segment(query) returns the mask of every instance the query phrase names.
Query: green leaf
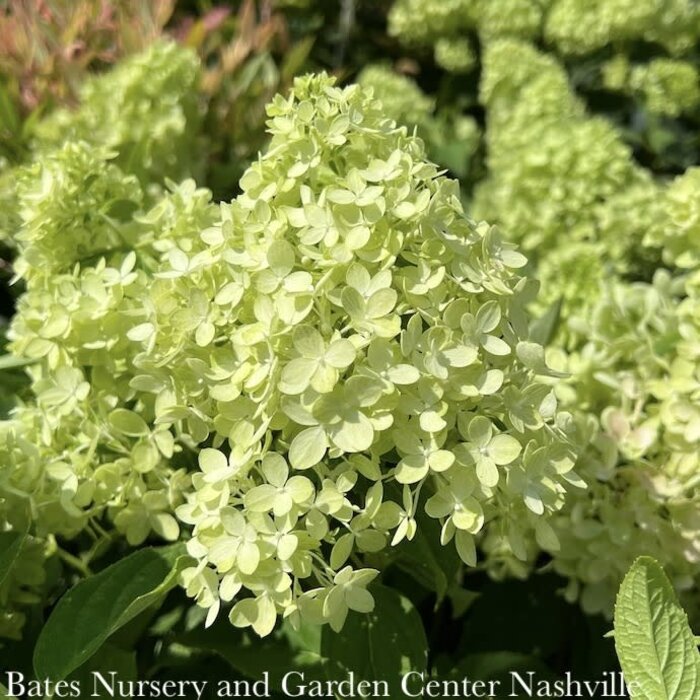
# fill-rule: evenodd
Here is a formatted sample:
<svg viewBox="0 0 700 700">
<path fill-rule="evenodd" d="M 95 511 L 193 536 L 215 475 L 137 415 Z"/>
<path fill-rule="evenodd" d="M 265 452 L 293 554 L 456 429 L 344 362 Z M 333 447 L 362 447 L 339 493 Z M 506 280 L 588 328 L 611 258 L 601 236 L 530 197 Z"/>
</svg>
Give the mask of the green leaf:
<svg viewBox="0 0 700 700">
<path fill-rule="evenodd" d="M 311 50 L 316 40 L 316 36 L 310 35 L 295 43 L 285 54 L 281 69 L 282 82 L 286 83 L 296 75 L 301 72 Z"/>
<path fill-rule="evenodd" d="M 137 681 L 137 674 L 136 653 L 132 651 L 126 651 L 111 644 L 107 643 L 75 672 L 71 674 L 70 680 L 78 681 L 86 697 L 107 698 L 117 698 L 125 700 L 128 696 L 121 695 L 117 688 L 114 695 L 100 683 L 95 684 L 93 673 L 100 673 L 108 683 L 112 681 L 110 674 L 114 673 L 114 680 L 123 682 Z"/>
<path fill-rule="evenodd" d="M 0 535 L 0 587 L 3 584 L 19 557 L 26 537 L 26 533 L 14 532 L 2 532 Z"/>
<path fill-rule="evenodd" d="M 383 586 L 373 586 L 371 590 L 375 600 L 375 610 L 369 614 L 350 613 L 340 634 L 327 627 L 322 628 L 321 654 L 328 660 L 325 667 L 328 680 L 345 680 L 350 672 L 363 679 L 387 681 L 392 698 L 401 697 L 400 682 L 402 675 L 410 671 L 425 672 L 427 665 L 427 641 L 420 617 L 410 601 L 394 590 Z"/>
<path fill-rule="evenodd" d="M 670 582 L 660 565 L 651 557 L 641 557 L 635 562 L 622 583 L 615 606 L 615 645 L 627 683 L 634 684 L 635 697 L 645 700 L 696 700 L 700 691 L 700 656 L 687 621 L 687 616 L 681 607 Z"/>
<path fill-rule="evenodd" d="M 54 681 L 63 679 L 93 656 L 110 636 L 144 610 L 155 603 L 176 584 L 183 548 L 177 544 L 171 547 L 159 549 L 148 548 L 137 551 L 97 574 L 80 582 L 63 596 L 49 617 L 38 639 L 34 654 L 34 668 L 38 679 L 49 678 Z"/>
</svg>

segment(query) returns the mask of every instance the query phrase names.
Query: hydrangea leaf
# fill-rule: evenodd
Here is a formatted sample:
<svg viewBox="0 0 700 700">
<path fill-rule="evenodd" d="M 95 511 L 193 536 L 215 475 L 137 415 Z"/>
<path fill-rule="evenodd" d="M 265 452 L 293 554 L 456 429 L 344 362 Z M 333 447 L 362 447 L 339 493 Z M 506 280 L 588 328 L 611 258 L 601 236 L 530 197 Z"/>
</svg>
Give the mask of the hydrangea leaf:
<svg viewBox="0 0 700 700">
<path fill-rule="evenodd" d="M 648 700 L 692 700 L 697 697 L 700 686 L 700 656 L 695 638 L 688 625 L 687 616 L 679 604 L 670 581 L 659 564 L 651 557 L 641 557 L 635 562 L 621 585 L 615 609 L 615 645 L 627 683 L 635 685 L 635 694 Z"/>
<path fill-rule="evenodd" d="M 61 598 L 43 627 L 34 651 L 34 668 L 38 679 L 62 680 L 91 657 L 111 635 L 141 612 L 155 603 L 176 584 L 183 550 L 178 544 L 163 550 L 148 548 L 140 550 L 117 562 L 101 572 L 80 582 Z"/>
</svg>

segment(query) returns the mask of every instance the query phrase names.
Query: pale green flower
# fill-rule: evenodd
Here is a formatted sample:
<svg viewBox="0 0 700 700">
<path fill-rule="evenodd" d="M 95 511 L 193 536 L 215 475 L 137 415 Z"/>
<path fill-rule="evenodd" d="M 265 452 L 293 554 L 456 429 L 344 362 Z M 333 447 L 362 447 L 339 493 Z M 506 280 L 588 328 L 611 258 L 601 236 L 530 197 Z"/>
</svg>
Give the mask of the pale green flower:
<svg viewBox="0 0 700 700">
<path fill-rule="evenodd" d="M 340 371 L 352 364 L 355 358 L 355 348 L 349 340 L 340 338 L 327 345 L 321 335 L 314 328 L 301 325 L 294 330 L 293 344 L 300 357 L 289 362 L 285 367 L 280 380 L 280 390 L 287 394 L 300 394 L 310 386 L 318 393 L 326 393 L 333 390 L 338 381 Z"/>
<path fill-rule="evenodd" d="M 289 477 L 289 467 L 281 455 L 274 453 L 268 453 L 262 461 L 261 468 L 266 483 L 255 487 L 246 493 L 244 500 L 245 506 L 253 512 L 273 512 L 275 516 L 281 517 L 287 515 L 296 505 L 311 501 L 315 493 L 314 485 L 309 479 L 303 476 L 295 476 Z"/>
<path fill-rule="evenodd" d="M 328 590 L 323 601 L 323 613 L 328 618 L 330 626 L 336 631 L 341 630 L 350 609 L 361 613 L 370 613 L 374 608 L 374 600 L 367 587 L 377 575 L 377 571 L 370 569 L 353 570 L 351 566 L 347 566 L 335 575 L 332 586 Z"/>
<path fill-rule="evenodd" d="M 394 437 L 401 459 L 396 468 L 396 480 L 402 484 L 413 484 L 422 480 L 432 471 L 438 473 L 445 471 L 451 467 L 455 460 L 455 455 L 450 451 L 441 447 L 445 437 L 441 441 L 437 440 L 431 435 L 421 437 L 411 425 L 408 430 L 403 429 L 396 432 Z"/>
<path fill-rule="evenodd" d="M 691 112 L 700 104 L 700 84 L 696 67 L 688 62 L 669 59 L 659 58 L 651 61 L 647 64 L 633 67 L 629 77 L 629 85 L 631 90 L 641 95 L 644 103 L 650 112 L 674 117 Z"/>
<path fill-rule="evenodd" d="M 481 416 L 468 417 L 460 414 L 460 432 L 467 441 L 460 444 L 454 448 L 457 459 L 463 464 L 475 466 L 477 479 L 487 488 L 494 488 L 498 483 L 500 476 L 498 467 L 510 464 L 518 457 L 522 449 L 520 442 L 513 436 L 503 433 L 495 433 L 493 424 L 488 418 Z"/>
<path fill-rule="evenodd" d="M 263 595 L 257 598 L 247 598 L 242 600 L 235 604 L 230 613 L 229 618 L 232 624 L 236 627 L 252 627 L 258 635 L 263 636 L 270 634 L 274 628 L 275 623 L 277 619 L 277 610 L 274 602 L 269 595 Z"/>
<path fill-rule="evenodd" d="M 442 486 L 427 500 L 425 508 L 428 515 L 436 519 L 448 518 L 457 530 L 463 530 L 472 534 L 476 534 L 481 530 L 484 523 L 484 513 L 479 501 L 473 495 L 476 488 L 473 477 L 467 473 L 458 471 L 448 474 L 446 483 Z"/>
</svg>

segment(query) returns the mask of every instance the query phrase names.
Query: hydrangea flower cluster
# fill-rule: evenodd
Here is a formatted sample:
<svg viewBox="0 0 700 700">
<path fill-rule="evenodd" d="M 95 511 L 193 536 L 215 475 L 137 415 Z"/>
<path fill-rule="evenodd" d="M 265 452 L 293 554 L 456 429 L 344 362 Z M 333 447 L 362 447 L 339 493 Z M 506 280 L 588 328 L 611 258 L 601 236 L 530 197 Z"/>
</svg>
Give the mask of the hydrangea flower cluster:
<svg viewBox="0 0 700 700">
<path fill-rule="evenodd" d="M 113 152 L 73 141 L 27 169 L 20 182 L 20 256 L 16 269 L 28 284 L 11 331 L 13 352 L 30 360 L 35 404 L 20 408 L 0 432 L 7 463 L 6 523 L 26 504 L 34 533 L 50 540 L 113 524 L 131 545 L 139 544 L 152 532 L 170 541 L 191 530 L 187 548 L 198 564 L 184 572 L 184 586 L 213 622 L 222 604 L 235 601 L 229 619 L 262 635 L 271 632 L 279 615 L 341 626 L 349 609 L 368 612 L 373 602 L 366 588 L 378 572 L 362 565 L 362 557 L 415 536 L 419 507 L 442 524 L 441 544 L 453 542 L 465 563 L 476 564 L 476 543 L 487 521 L 510 541 L 531 530 L 550 543 L 555 534 L 548 523 L 577 477 L 568 414 L 557 412 L 542 348 L 529 339 L 526 306 L 537 287 L 517 273 L 527 260 L 493 230 L 464 216 L 457 186 L 426 159 L 422 141 L 387 118 L 379 101 L 357 85 L 341 90 L 326 75 L 299 79 L 289 98 L 279 97 L 269 106 L 271 145 L 241 179 L 242 194 L 229 204 L 211 205 L 209 193 L 188 180 L 151 202 L 137 176 L 125 172 Z"/>
<path fill-rule="evenodd" d="M 663 215 L 654 226 L 650 226 L 644 241 L 647 245 L 661 247 L 664 262 L 671 267 L 676 266 L 685 270 L 697 270 L 700 266 L 700 168 L 692 167 L 670 182 L 661 201 Z"/>
<path fill-rule="evenodd" d="M 559 238 L 562 227 L 567 229 L 566 243 L 595 239 L 598 228 L 596 204 L 630 185 L 636 175 L 630 151 L 607 121 L 587 116 L 581 102 L 571 91 L 566 73 L 553 57 L 539 52 L 529 43 L 506 39 L 489 43 L 483 55 L 484 70 L 480 87 L 481 100 L 488 110 L 488 127 L 487 134 L 489 175 L 475 196 L 478 210 L 502 211 L 501 206 L 506 199 L 510 204 L 500 216 L 502 226 L 529 251 L 538 250 L 545 256 Z M 534 175 L 535 169 L 542 170 L 546 166 L 546 177 Z"/>
<path fill-rule="evenodd" d="M 348 609 L 368 610 L 372 601 L 364 590 L 376 572 L 359 567 L 358 554 L 375 552 L 415 534 L 418 507 L 441 522 L 443 546 L 454 540 L 463 561 L 476 563 L 475 539 L 488 519 L 506 530 L 530 528 L 550 532 L 546 516 L 561 507 L 567 486 L 577 482 L 566 414 L 557 414 L 553 394 L 535 378 L 546 372 L 542 348 L 529 341 L 523 307 L 532 289 L 516 272 L 526 261 L 486 225 L 476 225 L 463 215 L 456 185 L 425 160 L 422 142 L 386 118 L 380 103 L 356 85 L 340 90 L 325 76 L 299 79 L 288 99 L 280 97 L 269 107 L 272 140 L 268 151 L 242 178 L 243 193 L 222 211 L 222 222 L 205 231 L 192 251 L 171 251 L 166 269 L 156 275 L 171 291 L 130 332 L 145 348 L 134 361 L 145 376 L 161 373 L 165 358 L 196 357 L 201 366 L 195 384 L 175 375 L 173 403 L 160 406 L 155 421 L 162 425 L 193 421 L 213 445 L 199 453 L 199 466 L 187 504 L 176 512 L 194 531 L 188 549 L 200 564 L 185 573 L 188 592 L 215 618 L 222 603 L 234 599 L 243 587 L 254 595 L 237 601 L 229 614 L 233 624 L 269 633 L 278 614 L 341 626 Z M 201 325 L 185 333 L 172 314 L 183 302 L 201 294 Z"/>
<path fill-rule="evenodd" d="M 438 40 L 435 45 L 435 59 L 436 63 L 448 72 L 457 73 L 467 73 L 475 67 L 476 63 L 476 55 L 471 40 L 467 37 L 461 37 L 453 38 L 445 37 Z"/>
<path fill-rule="evenodd" d="M 104 160 L 104 154 L 81 142 L 69 143 L 40 165 L 30 166 L 19 188 L 24 225 L 18 236 L 20 251 L 15 270 L 26 279 L 27 291 L 20 297 L 9 333 L 13 353 L 29 360 L 36 405 L 18 409 L 16 421 L 28 421 L 41 438 L 36 450 L 20 450 L 10 461 L 21 479 L 35 477 L 35 492 L 31 480 L 20 489 L 40 514 L 43 510 L 34 500 L 56 501 L 35 521 L 41 533 L 75 533 L 87 524 L 87 517 L 100 515 L 107 507 L 114 516 L 123 508 L 133 513 L 133 524 L 123 514 L 116 519 L 131 544 L 140 544 L 152 528 L 175 540 L 179 531 L 172 516 L 159 516 L 169 505 L 182 482 L 166 463 L 175 450 L 173 438 L 165 429 L 147 427 L 149 407 L 132 405 L 136 398 L 128 383 L 134 378 L 133 363 L 134 350 L 127 335 L 131 327 L 130 317 L 140 313 L 151 286 L 150 267 L 156 264 L 170 236 L 188 235 L 213 221 L 216 208 L 209 204 L 209 192 L 196 190 L 192 181 L 183 183 L 140 216 L 133 216 L 143 198 L 137 179 Z M 23 430 L 10 431 L 20 437 Z"/>
<path fill-rule="evenodd" d="M 19 187 L 25 224 L 19 239 L 21 253 L 16 265 L 25 275 L 27 290 L 20 298 L 10 331 L 13 352 L 31 362 L 29 369 L 35 401 L 17 408 L 10 419 L 0 423 L 0 451 L 5 465 L 0 484 L 2 522 L 19 532 L 29 530 L 33 538 L 26 545 L 21 558 L 37 567 L 55 550 L 54 537 L 71 538 L 84 530 L 97 542 L 111 520 L 130 545 L 140 545 L 152 531 L 167 540 L 178 539 L 180 528 L 172 513 L 191 481 L 183 466 L 174 466 L 171 458 L 182 449 L 167 429 L 147 425 L 151 407 L 136 400 L 129 384 L 134 376 L 127 333 L 131 327 L 130 317 L 141 308 L 150 288 L 149 266 L 161 256 L 157 249 L 170 235 L 197 230 L 213 221 L 207 193 L 200 192 L 187 182 L 167 195 L 138 221 L 132 215 L 142 198 L 136 179 L 101 159 L 101 154 L 85 144 L 69 144 L 46 160 L 37 176 L 44 189 L 39 198 L 33 186 Z M 41 584 L 41 576 L 23 582 L 5 581 L 12 625 L 2 631 L 15 637 L 24 617 L 10 605 L 30 602 L 23 583 Z M 46 245 L 54 246 L 56 221 L 73 235 L 73 257 L 68 246 L 51 262 Z M 96 235 L 79 246 L 87 227 Z M 25 175 L 29 184 L 36 165 Z"/>
<path fill-rule="evenodd" d="M 700 10 L 692 0 L 576 0 L 550 0 L 544 28 L 545 38 L 564 54 L 586 54 L 613 44 L 620 45 L 638 40 L 657 43 L 676 55 L 692 48 L 700 29 Z"/>
<path fill-rule="evenodd" d="M 195 53 L 170 42 L 158 41 L 145 50 L 121 61 L 108 73 L 87 80 L 81 85 L 78 109 L 59 109 L 37 124 L 35 148 L 41 150 L 55 147 L 67 141 L 84 141 L 116 152 L 116 161 L 128 174 L 137 176 L 144 184 L 161 182 L 163 178 L 180 179 L 197 173 L 203 154 L 202 143 L 192 143 L 192 139 L 198 139 L 198 125 L 201 111 L 196 87 L 199 76 L 199 62 Z"/>
<path fill-rule="evenodd" d="M 569 596 L 580 597 L 588 611 L 610 612 L 620 580 L 637 553 L 651 553 L 664 561 L 680 589 L 692 587 L 698 576 L 696 454 L 697 355 L 698 313 L 691 277 L 658 271 L 652 283 L 630 282 L 624 278 L 648 279 L 648 269 L 657 267 L 660 261 L 695 272 L 694 213 L 700 191 L 694 168 L 668 185 L 656 182 L 632 160 L 613 127 L 598 119 L 600 133 L 608 133 L 607 154 L 582 136 L 593 120 L 574 108 L 566 77 L 554 60 L 523 44 L 502 40 L 487 48 L 482 86 L 489 109 L 490 176 L 476 195 L 477 211 L 483 214 L 499 200 L 490 188 L 522 194 L 522 216 L 499 221 L 517 236 L 527 216 L 537 211 L 540 220 L 528 226 L 540 251 L 536 274 L 543 280 L 543 302 L 562 299 L 567 303 L 558 343 L 571 351 L 551 350 L 552 364 L 572 377 L 556 388 L 562 405 L 571 409 L 587 449 L 576 467 L 587 485 L 587 492 L 573 495 L 556 519 L 555 531 L 562 546 L 553 555 L 553 568 L 570 579 Z M 524 134 L 532 143 L 543 144 L 558 130 L 569 135 L 560 141 L 559 156 L 548 155 L 546 176 L 527 155 L 535 152 L 524 143 L 518 157 L 498 161 L 499 147 Z M 519 69 L 530 76 L 521 79 L 509 64 L 519 47 Z M 556 212 L 548 240 L 537 238 L 546 230 L 547 212 Z M 559 158 L 568 163 L 568 174 L 551 174 Z M 502 557 L 502 544 L 492 537 L 484 544 Z M 559 191 L 568 193 L 560 206 L 551 195 Z M 577 162 L 592 172 L 577 179 Z M 535 120 L 517 120 L 521 111 L 538 116 Z M 538 550 L 531 541 L 530 550 L 533 559 Z M 539 116 L 552 104 L 551 115 Z M 593 171 L 599 153 L 600 171 Z M 561 238 L 562 226 L 571 237 Z M 586 144 L 578 157 L 578 144 Z M 509 94 L 514 84 L 520 91 Z"/>
<path fill-rule="evenodd" d="M 482 39 L 489 40 L 504 36 L 533 38 L 539 35 L 545 16 L 545 11 L 552 0 L 448 0 L 444 3 L 421 0 L 397 0 L 392 7 L 389 19 L 389 32 L 409 45 L 435 46 L 437 55 L 439 42 L 444 39 L 456 41 L 470 32 L 478 32 Z"/>
</svg>

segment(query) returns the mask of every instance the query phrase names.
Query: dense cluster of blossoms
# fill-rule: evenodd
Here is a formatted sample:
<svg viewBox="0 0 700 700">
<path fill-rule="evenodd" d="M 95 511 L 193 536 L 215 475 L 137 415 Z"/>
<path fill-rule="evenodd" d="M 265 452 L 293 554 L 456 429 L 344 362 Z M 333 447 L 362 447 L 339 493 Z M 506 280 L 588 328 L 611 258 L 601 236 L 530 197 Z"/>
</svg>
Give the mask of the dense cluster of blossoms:
<svg viewBox="0 0 700 700">
<path fill-rule="evenodd" d="M 34 147 L 39 150 L 55 147 L 67 141 L 82 141 L 115 151 L 116 164 L 145 184 L 161 182 L 164 177 L 179 179 L 196 173 L 203 155 L 201 144 L 191 142 L 199 139 L 200 98 L 196 88 L 199 75 L 199 61 L 194 52 L 169 42 L 158 41 L 143 52 L 135 54 L 120 62 L 108 73 L 85 80 L 79 92 L 79 106 L 73 110 L 66 108 L 55 111 L 36 125 Z"/>
<path fill-rule="evenodd" d="M 233 599 L 243 587 L 254 594 L 235 603 L 230 615 L 232 623 L 269 633 L 278 614 L 341 625 L 349 609 L 369 610 L 372 598 L 364 591 L 376 572 L 359 568 L 355 554 L 376 552 L 415 534 L 418 507 L 441 521 L 443 546 L 453 539 L 464 562 L 476 563 L 475 539 L 488 519 L 510 533 L 514 528 L 552 534 L 547 517 L 563 505 L 565 490 L 579 480 L 573 471 L 574 455 L 567 439 L 568 415 L 557 413 L 552 391 L 536 379 L 547 372 L 541 347 L 529 341 L 523 306 L 533 290 L 516 272 L 526 261 L 486 225 L 475 225 L 463 214 L 456 185 L 425 160 L 422 142 L 384 116 L 382 105 L 357 85 L 342 90 L 323 76 L 298 80 L 289 99 L 279 97 L 269 108 L 272 139 L 268 152 L 243 175 L 241 196 L 222 209 L 222 221 L 204 232 L 189 251 L 172 251 L 159 277 L 170 291 L 130 332 L 145 348 L 135 361 L 144 376 L 162 372 L 164 358 L 196 357 L 200 368 L 196 384 L 173 375 L 177 396 L 155 416 L 160 425 L 195 419 L 213 446 L 202 451 L 187 505 L 177 509 L 178 518 L 195 528 L 188 549 L 200 565 L 185 572 L 188 592 L 215 618 L 221 602 Z M 200 294 L 200 326 L 186 333 L 173 320 L 173 309 Z"/>
<path fill-rule="evenodd" d="M 446 37 L 438 40 L 435 45 L 434 57 L 437 64 L 447 71 L 455 73 L 466 73 L 475 67 L 477 58 L 470 38 L 462 37 L 452 38 Z"/>
<path fill-rule="evenodd" d="M 244 173 L 241 196 L 217 208 L 190 180 L 154 197 L 113 150 L 70 141 L 27 168 L 18 182 L 21 226 L 16 270 L 27 284 L 11 328 L 12 350 L 29 361 L 35 399 L 0 427 L 5 463 L 2 496 L 6 525 L 28 516 L 33 534 L 47 542 L 111 524 L 134 546 L 152 533 L 171 541 L 188 533 L 188 552 L 198 563 L 184 572 L 184 586 L 214 621 L 222 602 L 236 601 L 229 614 L 233 624 L 269 634 L 279 615 L 341 625 L 349 609 L 369 611 L 373 600 L 365 587 L 378 573 L 361 565 L 361 556 L 414 537 L 419 507 L 442 524 L 442 545 L 453 542 L 465 563 L 476 564 L 476 543 L 486 523 L 515 542 L 529 531 L 550 544 L 556 536 L 548 522 L 577 484 L 568 413 L 558 413 L 542 347 L 529 340 L 526 307 L 537 287 L 517 272 L 527 261 L 491 229 L 464 216 L 457 186 L 426 159 L 422 141 L 386 117 L 380 102 L 357 85 L 340 90 L 329 77 L 299 78 L 289 98 L 278 97 L 269 108 L 271 141 L 268 151 Z"/>
<path fill-rule="evenodd" d="M 563 300 L 563 316 L 578 315 L 598 297 L 602 282 L 612 275 L 635 277 L 646 274 L 658 264 L 659 254 L 649 239 L 649 233 L 663 218 L 663 187 L 633 160 L 631 151 L 612 124 L 602 117 L 588 115 L 581 100 L 573 93 L 563 67 L 551 56 L 540 52 L 530 44 L 507 38 L 490 43 L 484 51 L 480 98 L 487 109 L 487 176 L 476 188 L 473 207 L 477 216 L 492 219 L 528 252 L 543 287 L 539 300 L 541 307 Z M 571 325 L 564 330 L 574 335 L 575 328 Z"/>
<path fill-rule="evenodd" d="M 141 544 L 152 531 L 169 541 L 178 538 L 180 528 L 172 513 L 190 482 L 184 468 L 172 465 L 172 456 L 181 450 L 167 429 L 146 424 L 152 407 L 143 402 L 134 404 L 129 382 L 133 379 L 132 350 L 126 334 L 131 327 L 130 316 L 140 311 L 153 283 L 148 272 L 170 235 L 197 230 L 213 221 L 206 194 L 187 182 L 165 196 L 139 220 L 133 215 L 143 197 L 137 181 L 104 159 L 104 154 L 83 143 L 68 144 L 28 171 L 19 188 L 24 225 L 17 239 L 21 250 L 15 266 L 25 279 L 27 290 L 20 298 L 9 334 L 13 351 L 33 364 L 28 367 L 35 401 L 17 408 L 9 420 L 0 423 L 0 449 L 4 464 L 0 489 L 3 523 L 20 532 L 27 529 L 44 543 L 46 553 L 52 553 L 54 537 L 70 538 L 86 530 L 98 537 L 106 521 L 111 521 L 131 545 Z M 39 560 L 42 552 L 31 543 Z M 20 626 L 21 613 L 12 618 Z M 27 602 L 23 593 L 16 602 Z"/>
<path fill-rule="evenodd" d="M 552 0 L 452 0 L 440 2 L 431 0 L 397 0 L 392 7 L 389 19 L 389 32 L 404 42 L 412 46 L 434 46 L 437 60 L 439 42 L 445 39 L 456 40 L 477 32 L 483 40 L 504 36 L 534 38 L 540 33 L 546 9 Z"/>
<path fill-rule="evenodd" d="M 700 31 L 700 9 L 693 0 L 572 0 L 545 0 L 541 5 L 548 6 L 543 29 L 546 40 L 554 45 L 563 54 L 580 55 L 592 52 L 611 45 L 623 46 L 641 40 L 661 45 L 672 54 L 680 54 L 691 50 Z"/>
<path fill-rule="evenodd" d="M 611 124 L 605 119 L 588 115 L 581 100 L 573 93 L 563 67 L 551 56 L 540 52 L 531 44 L 510 39 L 491 42 L 483 54 L 483 72 L 480 88 L 482 102 L 487 109 L 488 174 L 475 193 L 475 207 L 480 216 L 489 212 L 506 232 L 539 258 L 551 258 L 554 249 L 564 251 L 578 242 L 598 245 L 608 264 L 621 266 L 627 263 L 641 243 L 650 219 L 647 209 L 653 206 L 659 188 L 643 169 L 633 161 L 631 151 Z M 648 202 L 645 211 L 630 211 L 630 200 L 635 198 L 641 202 Z"/>
<path fill-rule="evenodd" d="M 657 246 L 662 252 L 663 262 L 671 268 L 677 267 L 683 270 L 696 270 L 700 268 L 700 168 L 693 166 L 669 183 L 660 202 L 662 216 L 647 230 L 644 242 L 647 246 Z"/>
<path fill-rule="evenodd" d="M 654 240 L 668 262 L 683 263 L 689 272 L 657 270 L 651 283 L 627 281 L 607 271 L 590 286 L 590 303 L 569 310 L 561 322 L 564 328 L 547 354 L 549 363 L 569 377 L 556 383 L 555 391 L 561 406 L 571 410 L 584 451 L 575 466 L 587 489 L 572 493 L 552 524 L 558 540 L 555 551 L 545 542 L 524 541 L 521 546 L 534 562 L 540 548 L 552 554 L 552 568 L 570 581 L 566 591 L 571 600 L 579 598 L 588 612 L 610 613 L 622 577 L 639 553 L 649 554 L 663 561 L 679 590 L 694 591 L 700 572 L 700 493 L 697 480 L 700 431 L 698 356 L 700 349 L 700 316 L 697 291 L 697 264 L 692 249 L 681 244 L 693 221 L 689 213 L 700 198 L 691 170 L 671 185 L 661 198 Z M 526 575 L 529 568 L 513 557 L 500 539 L 489 534 L 483 544 L 492 572 Z M 568 268 L 559 270 L 568 280 L 559 285 L 578 283 L 576 276 L 588 261 L 574 245 Z"/>
</svg>

